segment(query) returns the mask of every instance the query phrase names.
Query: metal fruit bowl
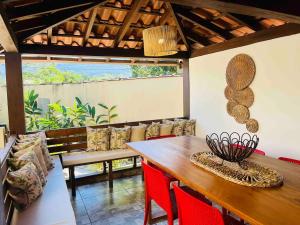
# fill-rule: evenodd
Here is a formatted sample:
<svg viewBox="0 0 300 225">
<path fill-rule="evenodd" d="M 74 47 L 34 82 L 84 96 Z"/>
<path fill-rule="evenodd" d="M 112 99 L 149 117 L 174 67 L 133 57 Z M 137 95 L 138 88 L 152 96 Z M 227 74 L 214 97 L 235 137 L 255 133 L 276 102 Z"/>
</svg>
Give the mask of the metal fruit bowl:
<svg viewBox="0 0 300 225">
<path fill-rule="evenodd" d="M 230 134 L 226 132 L 222 132 L 219 136 L 215 133 L 206 136 L 206 141 L 211 151 L 220 158 L 227 161 L 240 163 L 251 155 L 257 147 L 259 140 L 256 134 L 252 136 L 247 133 L 241 135 L 236 132 Z"/>
</svg>

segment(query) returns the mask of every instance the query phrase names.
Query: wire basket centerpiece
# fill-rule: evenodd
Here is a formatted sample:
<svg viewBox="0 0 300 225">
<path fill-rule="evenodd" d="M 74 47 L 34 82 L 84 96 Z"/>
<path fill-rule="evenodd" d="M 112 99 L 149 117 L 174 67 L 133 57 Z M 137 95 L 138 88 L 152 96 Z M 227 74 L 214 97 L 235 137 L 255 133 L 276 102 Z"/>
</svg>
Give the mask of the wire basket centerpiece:
<svg viewBox="0 0 300 225">
<path fill-rule="evenodd" d="M 236 132 L 230 134 L 226 132 L 222 132 L 219 136 L 215 133 L 206 136 L 206 141 L 210 149 L 215 155 L 224 160 L 231 162 L 237 162 L 241 167 L 241 162 L 250 156 L 254 151 L 257 147 L 259 139 L 256 135 L 250 135 L 249 133 L 245 133 L 241 135 Z"/>
</svg>

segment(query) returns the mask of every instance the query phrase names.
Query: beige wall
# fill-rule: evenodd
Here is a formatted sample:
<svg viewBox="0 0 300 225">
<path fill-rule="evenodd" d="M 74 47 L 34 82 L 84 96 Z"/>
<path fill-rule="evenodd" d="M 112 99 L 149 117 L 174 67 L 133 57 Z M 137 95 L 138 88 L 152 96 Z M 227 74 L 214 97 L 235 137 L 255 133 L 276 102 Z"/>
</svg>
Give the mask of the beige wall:
<svg viewBox="0 0 300 225">
<path fill-rule="evenodd" d="M 69 106 L 73 105 L 74 97 L 77 96 L 85 102 L 95 105 L 100 102 L 109 105 L 118 105 L 117 112 L 120 116 L 113 122 L 137 121 L 142 120 L 159 119 L 164 118 L 179 117 L 183 115 L 183 77 L 165 77 L 163 78 L 158 78 L 136 79 L 112 81 L 92 82 L 88 83 L 76 84 L 39 85 L 26 85 L 24 90 L 35 89 L 38 94 L 43 98 L 49 98 L 51 102 L 54 102 L 60 100 L 64 105 Z M 0 87 L 0 122 L 7 122 L 7 112 L 6 91 L 6 87 Z"/>
<path fill-rule="evenodd" d="M 213 132 L 230 131 L 247 132 L 244 125 L 239 124 L 231 117 L 226 113 L 226 100 L 224 94 L 224 90 L 226 86 L 225 73 L 227 64 L 232 57 L 240 53 L 245 53 L 250 55 L 254 60 L 256 64 L 256 76 L 251 86 L 255 96 L 255 100 L 254 105 L 250 108 L 251 116 L 259 121 L 260 127 L 258 134 L 260 138 L 259 148 L 263 149 L 267 154 L 275 157 L 282 156 L 294 157 L 300 159 L 300 148 L 299 144 L 300 128 L 300 37 L 299 34 L 242 47 L 191 59 L 190 64 L 191 100 L 191 117 L 197 118 L 197 134 L 202 137 Z"/>
</svg>

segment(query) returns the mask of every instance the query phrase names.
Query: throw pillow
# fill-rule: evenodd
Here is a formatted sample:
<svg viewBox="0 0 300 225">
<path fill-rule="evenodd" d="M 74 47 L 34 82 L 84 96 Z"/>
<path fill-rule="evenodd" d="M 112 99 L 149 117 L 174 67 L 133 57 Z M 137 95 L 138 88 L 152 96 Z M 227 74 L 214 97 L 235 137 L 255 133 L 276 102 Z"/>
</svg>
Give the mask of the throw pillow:
<svg viewBox="0 0 300 225">
<path fill-rule="evenodd" d="M 41 145 L 43 153 L 43 156 L 48 170 L 54 168 L 54 163 L 50 155 L 47 145 L 47 140 L 46 136 L 45 131 L 42 131 L 37 133 L 25 135 L 19 135 L 19 139 L 20 141 L 24 141 L 32 139 L 39 138 L 41 139 Z"/>
<path fill-rule="evenodd" d="M 110 128 L 95 128 L 87 127 L 87 151 L 105 151 L 109 150 Z"/>
<path fill-rule="evenodd" d="M 133 142 L 140 141 L 144 141 L 145 139 L 145 134 L 147 126 L 148 125 L 141 125 L 137 126 L 132 126 L 131 129 L 131 134 L 130 141 Z"/>
<path fill-rule="evenodd" d="M 28 148 L 26 144 L 24 148 L 19 148 L 18 146 L 18 151 L 13 154 L 13 156 L 17 158 L 30 151 L 34 151 L 39 161 L 41 167 L 45 176 L 49 175 L 48 174 L 48 172 L 44 159 L 41 147 L 39 143 L 40 142 L 36 142 L 31 145 Z M 16 146 L 14 146 L 13 148 L 14 150 Z"/>
<path fill-rule="evenodd" d="M 28 207 L 35 200 L 41 195 L 43 190 L 41 182 L 37 173 L 36 167 L 33 163 L 29 162 L 24 166 L 20 169 L 16 171 L 12 171 L 7 174 L 7 178 L 6 178 L 9 185 L 9 194 L 12 198 L 14 202 L 17 209 L 22 210 Z"/>
<path fill-rule="evenodd" d="M 37 173 L 42 184 L 43 185 L 47 184 L 46 183 L 46 179 L 45 176 L 38 159 L 34 151 L 29 151 L 17 158 L 12 158 L 8 159 L 8 163 L 11 169 L 15 171 L 16 170 L 20 169 L 28 163 L 30 162 L 34 164 L 36 166 L 37 172 Z"/>
<path fill-rule="evenodd" d="M 178 136 L 182 136 L 184 133 L 184 129 L 185 121 L 178 120 L 176 121 L 167 120 L 163 120 L 163 123 L 166 124 L 173 124 L 172 134 Z"/>
<path fill-rule="evenodd" d="M 110 149 L 125 149 L 126 147 L 126 145 L 125 144 L 130 141 L 130 137 L 131 129 L 130 127 L 126 127 L 124 128 L 112 128 L 111 133 L 110 145 Z"/>
<path fill-rule="evenodd" d="M 152 124 L 151 124 L 147 127 L 145 137 L 146 135 L 146 139 L 153 137 L 158 137 L 160 134 L 160 124 L 159 122 L 155 123 L 157 122 L 152 122 Z"/>
<path fill-rule="evenodd" d="M 160 127 L 160 136 L 162 136 L 171 135 L 172 133 L 173 128 L 173 124 L 161 124 Z"/>
</svg>

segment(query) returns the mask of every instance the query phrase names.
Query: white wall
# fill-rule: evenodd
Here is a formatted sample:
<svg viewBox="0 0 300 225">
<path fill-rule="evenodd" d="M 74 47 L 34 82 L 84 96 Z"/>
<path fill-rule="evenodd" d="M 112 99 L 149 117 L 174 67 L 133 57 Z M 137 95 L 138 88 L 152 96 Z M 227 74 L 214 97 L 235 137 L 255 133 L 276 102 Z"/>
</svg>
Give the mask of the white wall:
<svg viewBox="0 0 300 225">
<path fill-rule="evenodd" d="M 258 148 L 263 149 L 267 154 L 275 157 L 284 156 L 296 158 L 300 159 L 300 66 L 300 34 L 291 36 L 275 39 L 221 52 L 194 58 L 190 60 L 191 106 L 191 117 L 197 119 L 197 135 L 202 137 L 213 132 L 231 131 L 247 132 L 245 125 L 238 124 L 234 119 L 227 114 L 226 107 L 227 100 L 224 95 L 224 90 L 226 86 L 225 72 L 227 65 L 231 58 L 237 54 L 244 53 L 249 55 L 254 59 L 256 66 L 256 76 L 251 86 L 255 96 L 254 104 L 250 109 L 251 116 L 259 121 L 260 128 L 258 134 L 260 141 Z"/>
<path fill-rule="evenodd" d="M 83 102 L 87 102 L 93 105 L 97 105 L 99 103 L 103 103 L 111 106 L 113 105 L 117 105 L 117 112 L 120 116 L 112 122 L 118 122 L 135 121 L 157 119 L 179 117 L 183 116 L 183 77 L 163 77 L 161 78 L 155 78 L 135 79 L 112 81 L 93 82 L 77 84 L 38 85 L 25 85 L 24 90 L 31 90 L 33 89 L 38 93 L 40 98 L 49 98 L 51 103 L 61 100 L 61 103 L 67 106 L 72 106 L 75 96 L 79 97 Z M 6 89 L 3 85 L 0 89 L 0 122 L 8 122 L 7 113 Z"/>
</svg>

